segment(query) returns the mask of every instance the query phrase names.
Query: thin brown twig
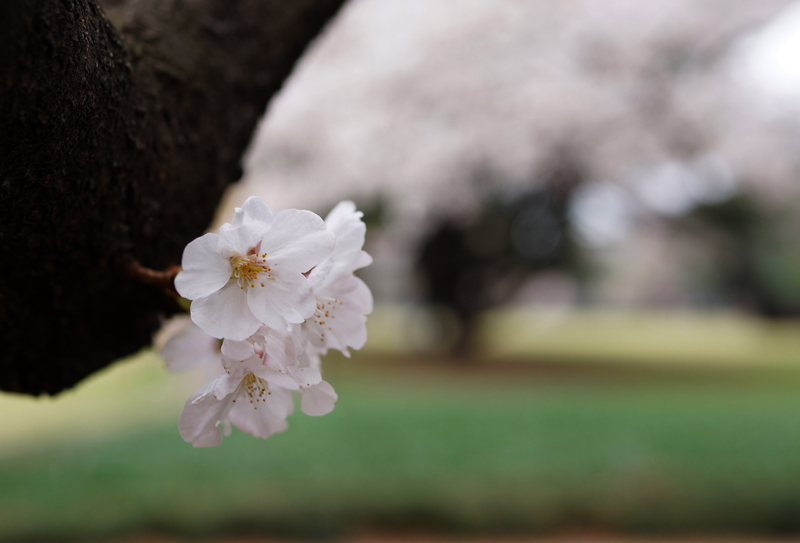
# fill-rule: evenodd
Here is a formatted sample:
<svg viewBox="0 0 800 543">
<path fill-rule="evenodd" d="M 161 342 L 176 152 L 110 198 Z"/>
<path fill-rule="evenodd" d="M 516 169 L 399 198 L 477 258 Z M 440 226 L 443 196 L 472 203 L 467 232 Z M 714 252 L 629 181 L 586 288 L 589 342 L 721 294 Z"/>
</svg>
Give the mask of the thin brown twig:
<svg viewBox="0 0 800 543">
<path fill-rule="evenodd" d="M 180 266 L 170 266 L 166 271 L 159 271 L 144 267 L 137 261 L 132 261 L 129 265 L 127 269 L 129 276 L 144 284 L 155 286 L 162 289 L 165 293 L 176 298 L 180 298 L 180 295 L 176 292 L 174 281 L 176 276 L 181 270 Z"/>
</svg>

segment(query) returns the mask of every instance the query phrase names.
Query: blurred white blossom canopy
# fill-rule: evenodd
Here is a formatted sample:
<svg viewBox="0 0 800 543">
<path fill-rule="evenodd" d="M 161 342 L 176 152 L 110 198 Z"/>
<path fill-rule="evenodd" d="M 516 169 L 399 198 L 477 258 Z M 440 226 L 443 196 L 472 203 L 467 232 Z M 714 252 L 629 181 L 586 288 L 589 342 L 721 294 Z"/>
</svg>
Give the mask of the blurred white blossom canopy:
<svg viewBox="0 0 800 543">
<path fill-rule="evenodd" d="M 309 53 L 263 120 L 246 161 L 245 182 L 278 207 L 324 206 L 346 196 L 385 194 L 400 213 L 428 213 L 431 208 L 472 206 L 475 192 L 467 189 L 476 169 L 487 169 L 508 182 L 528 182 L 557 149 L 565 149 L 577 156 L 593 178 L 614 179 L 644 162 L 664 160 L 691 152 L 695 148 L 724 155 L 740 173 L 757 167 L 762 178 L 781 178 L 781 171 L 764 172 L 763 153 L 773 142 L 761 144 L 741 135 L 767 131 L 757 113 L 744 105 L 751 99 L 733 75 L 729 60 L 738 40 L 780 12 L 787 0 L 678 0 L 646 2 L 635 0 L 549 2 L 545 0 L 506 2 L 475 0 L 459 2 L 457 9 L 448 0 L 354 0 Z"/>
<path fill-rule="evenodd" d="M 420 236 L 444 216 L 467 216 L 491 193 L 511 193 L 537 185 L 563 156 L 575 162 L 589 184 L 573 205 L 588 244 L 602 246 L 627 238 L 638 216 L 648 213 L 677 215 L 698 204 L 722 199 L 744 187 L 766 201 L 783 202 L 798 199 L 799 118 L 788 104 L 800 104 L 800 93 L 786 91 L 797 56 L 785 49 L 800 24 L 800 3 L 783 0 L 597 0 L 496 2 L 492 0 L 353 0 L 309 51 L 264 117 L 245 159 L 243 182 L 229 195 L 224 210 L 256 193 L 275 210 L 294 207 L 326 212 L 339 199 L 353 199 L 361 206 L 382 202 L 385 225 L 370 247 L 376 258 L 375 281 L 396 282 L 410 273 L 412 253 Z M 782 103 L 768 98 L 782 84 Z"/>
</svg>

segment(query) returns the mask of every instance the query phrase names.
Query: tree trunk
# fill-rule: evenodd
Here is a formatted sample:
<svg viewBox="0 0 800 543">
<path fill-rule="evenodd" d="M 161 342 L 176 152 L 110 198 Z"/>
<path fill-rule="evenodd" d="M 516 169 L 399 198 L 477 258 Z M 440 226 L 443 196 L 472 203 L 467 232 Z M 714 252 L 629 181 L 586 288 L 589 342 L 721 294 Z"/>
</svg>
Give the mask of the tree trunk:
<svg viewBox="0 0 800 543">
<path fill-rule="evenodd" d="M 129 277 L 136 264 L 158 270 L 180 263 L 182 248 L 206 228 L 226 186 L 240 177 L 240 158 L 269 99 L 278 89 L 305 48 L 345 0 L 137 0 L 107 2 L 108 16 L 93 0 L 0 0 L 0 255 L 0 389 L 28 393 L 56 393 L 115 360 L 148 345 L 161 317 L 177 310 L 177 302 L 158 289 Z"/>
</svg>

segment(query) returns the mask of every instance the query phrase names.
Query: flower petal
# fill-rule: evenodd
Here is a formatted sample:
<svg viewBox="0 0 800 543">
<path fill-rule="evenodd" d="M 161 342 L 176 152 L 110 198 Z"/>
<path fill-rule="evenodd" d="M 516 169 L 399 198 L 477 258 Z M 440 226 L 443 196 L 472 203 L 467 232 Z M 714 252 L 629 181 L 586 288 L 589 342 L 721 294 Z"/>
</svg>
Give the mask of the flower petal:
<svg viewBox="0 0 800 543">
<path fill-rule="evenodd" d="M 242 224 L 249 223 L 258 223 L 271 226 L 275 217 L 265 202 L 259 196 L 250 196 L 244 203 L 241 209 L 243 213 L 243 217 Z"/>
<path fill-rule="evenodd" d="M 241 225 L 244 219 L 244 213 L 241 207 L 236 207 L 235 210 L 234 215 L 230 223 L 232 226 L 237 227 Z"/>
<path fill-rule="evenodd" d="M 299 390 L 300 386 L 295 378 L 286 371 L 276 370 L 263 367 L 253 371 L 257 376 L 263 379 L 272 385 L 290 390 Z"/>
<path fill-rule="evenodd" d="M 330 256 L 335 244 L 335 236 L 326 226 L 323 220 L 317 215 L 309 211 L 290 209 L 281 212 L 275 215 L 271 230 L 261 246 L 261 251 L 268 253 L 268 261 L 278 263 L 287 269 L 302 273 L 307 272 Z"/>
<path fill-rule="evenodd" d="M 304 413 L 311 416 L 322 416 L 330 413 L 333 409 L 338 398 L 338 396 L 331 385 L 325 381 L 322 381 L 318 384 L 303 390 L 301 404 L 301 408 Z"/>
<path fill-rule="evenodd" d="M 340 223 L 349 220 L 353 215 L 357 215 L 357 219 L 363 218 L 363 213 L 356 211 L 356 206 L 354 202 L 347 200 L 343 201 L 340 201 L 328 214 L 325 219 L 326 224 L 332 229 L 336 229 Z"/>
<path fill-rule="evenodd" d="M 347 301 L 352 307 L 364 314 L 370 314 L 373 310 L 373 296 L 368 286 L 359 277 L 353 277 L 355 286 L 348 296 Z"/>
<path fill-rule="evenodd" d="M 210 383 L 200 389 L 188 399 L 181 414 L 179 422 L 179 433 L 184 440 L 192 443 L 194 447 L 209 447 L 218 445 L 223 441 L 219 426 L 227 417 L 234 404 L 232 401 L 235 397 L 236 392 L 219 400 L 209 391 L 213 388 L 214 383 Z"/>
<path fill-rule="evenodd" d="M 270 230 L 270 225 L 253 222 L 249 222 L 245 220 L 240 226 L 234 226 L 228 223 L 220 227 L 216 250 L 223 256 L 228 259 L 234 256 L 242 256 L 247 254 L 263 240 Z"/>
<path fill-rule="evenodd" d="M 295 332 L 275 330 L 263 326 L 259 333 L 258 339 L 267 355 L 267 365 L 274 365 L 278 368 L 283 369 L 296 363 L 298 356 L 302 351 L 299 338 Z"/>
<path fill-rule="evenodd" d="M 273 215 L 264 201 L 260 197 L 252 196 L 245 201 L 242 208 L 237 208 L 231 223 L 226 223 L 220 229 L 217 251 L 227 258 L 238 255 L 242 257 L 259 244 L 272 227 L 273 221 Z"/>
<path fill-rule="evenodd" d="M 307 351 L 299 357 L 299 363 L 300 367 L 306 367 L 314 369 L 320 372 L 321 370 L 321 360 L 319 355 L 315 353 Z"/>
<path fill-rule="evenodd" d="M 225 374 L 214 380 L 212 388 L 213 395 L 217 400 L 221 400 L 233 393 L 240 385 L 242 381 L 242 375 L 233 376 Z"/>
<path fill-rule="evenodd" d="M 291 323 L 301 323 L 308 317 L 312 315 L 315 309 L 315 298 L 309 286 L 306 278 L 299 273 L 273 265 L 272 273 L 275 282 L 265 282 L 263 287 L 257 285 L 253 288 L 246 289 L 247 303 L 252 314 L 266 326 L 278 330 L 285 330 Z"/>
<path fill-rule="evenodd" d="M 285 419 L 293 412 L 293 402 L 289 392 L 276 387 L 260 401 L 252 404 L 246 401 L 237 402 L 231 411 L 229 416 L 231 423 L 243 432 L 265 439 L 276 433 L 283 431 L 288 427 Z"/>
<path fill-rule="evenodd" d="M 312 290 L 323 288 L 326 283 L 326 280 L 334 269 L 336 265 L 336 260 L 332 258 L 328 258 L 312 270 L 307 277 L 309 284 Z"/>
<path fill-rule="evenodd" d="M 248 359 L 254 356 L 254 349 L 253 344 L 247 341 L 237 340 L 226 338 L 222 344 L 221 351 L 222 355 L 233 360 L 240 361 Z"/>
<path fill-rule="evenodd" d="M 207 296 L 217 291 L 225 285 L 230 277 L 232 270 L 229 260 L 218 253 L 216 249 L 218 238 L 217 234 L 209 233 L 190 242 L 184 250 L 182 260 L 182 271 L 175 277 L 175 288 L 182 297 L 193 300 Z"/>
<path fill-rule="evenodd" d="M 209 296 L 194 301 L 191 306 L 191 318 L 198 326 L 213 337 L 237 340 L 243 340 L 257 331 L 261 324 L 248 307 L 248 297 L 246 292 L 240 288 L 236 281 L 230 280 L 226 286 Z"/>
<path fill-rule="evenodd" d="M 357 211 L 354 203 L 350 201 L 342 201 L 334 208 L 325 219 L 326 226 L 336 235 L 335 248 L 330 256 L 346 266 L 351 266 L 358 258 L 364 243 L 366 230 L 366 226 L 361 219 L 363 213 Z"/>
<path fill-rule="evenodd" d="M 174 372 L 185 371 L 203 365 L 218 363 L 220 359 L 219 340 L 208 335 L 193 323 L 188 315 L 180 315 L 169 320 L 162 330 L 173 329 L 167 332 L 173 334 L 159 350 L 159 354 L 165 359 L 168 370 Z"/>
<path fill-rule="evenodd" d="M 221 365 L 225 373 L 231 377 L 239 379 L 245 376 L 246 374 L 262 367 L 262 359 L 258 356 L 252 356 L 248 359 L 238 360 L 233 359 L 223 356 Z"/>
<path fill-rule="evenodd" d="M 196 391 L 191 398 L 193 404 L 196 404 L 200 402 L 213 392 L 213 388 L 215 384 L 216 380 L 208 383 Z"/>
<path fill-rule="evenodd" d="M 352 304 L 348 298 L 341 300 L 317 297 L 317 302 L 325 307 L 322 311 L 318 311 L 317 314 L 324 312 L 321 316 L 306 320 L 303 326 L 304 332 L 304 339 L 314 348 L 324 355 L 331 348 L 340 350 L 349 357 L 348 347 L 358 350 L 364 346 L 367 337 L 366 324 L 366 318 L 363 312 Z"/>
<path fill-rule="evenodd" d="M 370 265 L 372 264 L 373 260 L 372 256 L 367 252 L 362 250 L 353 265 L 352 271 L 354 271 Z"/>
<path fill-rule="evenodd" d="M 350 273 L 339 277 L 331 281 L 326 280 L 323 285 L 315 290 L 315 294 L 319 298 L 337 299 L 346 303 L 365 314 L 371 313 L 373 308 L 373 298 L 369 287 L 359 278 Z"/>
<path fill-rule="evenodd" d="M 304 367 L 302 368 L 298 368 L 292 373 L 295 379 L 301 387 L 311 387 L 319 384 L 322 380 L 320 372 L 316 369 L 309 367 Z"/>
</svg>

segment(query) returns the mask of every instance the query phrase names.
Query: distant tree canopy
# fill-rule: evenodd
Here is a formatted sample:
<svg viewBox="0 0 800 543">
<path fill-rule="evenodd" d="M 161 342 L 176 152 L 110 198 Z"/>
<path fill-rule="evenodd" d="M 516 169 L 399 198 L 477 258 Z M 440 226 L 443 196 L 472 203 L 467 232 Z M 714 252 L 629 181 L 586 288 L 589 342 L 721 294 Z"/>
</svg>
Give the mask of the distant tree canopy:
<svg viewBox="0 0 800 543">
<path fill-rule="evenodd" d="M 162 292 L 129 276 L 136 265 L 159 270 L 179 263 L 183 247 L 206 228 L 226 186 L 240 177 L 240 158 L 270 97 L 277 91 L 305 49 L 345 0 L 187 0 L 179 3 L 156 0 L 108 0 L 104 9 L 92 0 L 49 0 L 22 2 L 0 1 L 0 253 L 0 389 L 33 394 L 58 392 L 104 366 L 149 344 L 161 317 L 177 310 L 177 303 Z"/>
</svg>

